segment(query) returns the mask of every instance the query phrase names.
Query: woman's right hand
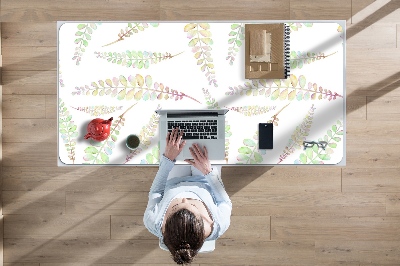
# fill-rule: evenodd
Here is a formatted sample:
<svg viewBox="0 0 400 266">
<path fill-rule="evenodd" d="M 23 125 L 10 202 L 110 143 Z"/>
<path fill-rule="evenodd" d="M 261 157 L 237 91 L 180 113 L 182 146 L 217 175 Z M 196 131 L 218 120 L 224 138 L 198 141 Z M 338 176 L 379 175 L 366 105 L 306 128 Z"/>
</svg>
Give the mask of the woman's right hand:
<svg viewBox="0 0 400 266">
<path fill-rule="evenodd" d="M 186 163 L 187 162 L 196 168 L 200 171 L 205 175 L 211 172 L 212 168 L 211 169 L 211 164 L 208 158 L 208 152 L 205 146 L 204 147 L 204 153 L 201 149 L 198 145 L 199 144 L 192 144 L 192 147 L 189 148 L 190 152 L 194 159 L 185 159 Z"/>
</svg>

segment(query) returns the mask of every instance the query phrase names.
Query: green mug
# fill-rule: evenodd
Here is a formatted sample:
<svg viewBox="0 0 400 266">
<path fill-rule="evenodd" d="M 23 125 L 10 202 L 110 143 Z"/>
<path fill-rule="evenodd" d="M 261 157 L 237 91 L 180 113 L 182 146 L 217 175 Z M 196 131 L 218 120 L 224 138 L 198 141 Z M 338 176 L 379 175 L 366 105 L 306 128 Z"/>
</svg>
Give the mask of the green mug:
<svg viewBox="0 0 400 266">
<path fill-rule="evenodd" d="M 126 145 L 130 150 L 134 150 L 138 147 L 140 143 L 140 139 L 137 135 L 133 134 L 132 134 L 128 136 L 126 140 Z"/>
</svg>

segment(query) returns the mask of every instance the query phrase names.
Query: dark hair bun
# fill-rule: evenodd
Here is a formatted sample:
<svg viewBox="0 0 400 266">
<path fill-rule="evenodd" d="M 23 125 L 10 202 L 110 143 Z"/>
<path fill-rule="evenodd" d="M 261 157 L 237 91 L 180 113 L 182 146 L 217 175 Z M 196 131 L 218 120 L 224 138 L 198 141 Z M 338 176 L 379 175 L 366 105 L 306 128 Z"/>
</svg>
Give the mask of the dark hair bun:
<svg viewBox="0 0 400 266">
<path fill-rule="evenodd" d="M 180 249 L 191 249 L 190 244 L 186 243 L 182 243 L 180 247 Z"/>
<path fill-rule="evenodd" d="M 190 245 L 186 243 L 186 244 L 183 245 L 182 244 L 180 249 L 176 250 L 174 256 L 174 260 L 177 264 L 181 264 L 190 263 L 193 261 L 193 255 L 192 257 L 193 251 L 194 250 L 190 249 Z"/>
</svg>

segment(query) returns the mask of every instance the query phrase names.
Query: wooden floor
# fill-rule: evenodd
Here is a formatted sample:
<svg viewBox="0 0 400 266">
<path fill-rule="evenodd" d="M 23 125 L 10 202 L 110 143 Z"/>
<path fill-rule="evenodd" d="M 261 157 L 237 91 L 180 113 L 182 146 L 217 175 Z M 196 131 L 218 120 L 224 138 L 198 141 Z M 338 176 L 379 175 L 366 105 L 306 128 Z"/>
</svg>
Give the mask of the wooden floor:
<svg viewBox="0 0 400 266">
<path fill-rule="evenodd" d="M 200 0 L 196 1 L 178 0 L 68 0 L 1 0 L 2 96 L 2 191 L 4 231 L 4 265 L 44 266 L 63 265 L 124 265 L 143 264 L 164 265 L 173 262 L 167 253 L 159 249 L 157 239 L 146 230 L 142 221 L 149 189 L 157 167 L 58 168 L 56 164 L 57 152 L 57 139 L 56 20 L 216 20 L 285 19 L 290 20 L 343 19 L 347 21 L 347 167 L 227 167 L 222 170 L 223 179 L 233 204 L 231 226 L 224 236 L 217 241 L 217 248 L 212 254 L 200 254 L 193 265 L 400 265 L 400 8 L 400 0 L 240 0 Z"/>
</svg>

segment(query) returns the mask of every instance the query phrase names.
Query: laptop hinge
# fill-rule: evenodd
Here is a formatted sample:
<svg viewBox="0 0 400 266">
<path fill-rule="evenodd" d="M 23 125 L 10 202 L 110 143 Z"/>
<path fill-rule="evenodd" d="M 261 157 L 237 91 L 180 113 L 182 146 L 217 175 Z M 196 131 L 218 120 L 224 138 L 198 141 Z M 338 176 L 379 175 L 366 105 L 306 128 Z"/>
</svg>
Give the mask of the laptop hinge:
<svg viewBox="0 0 400 266">
<path fill-rule="evenodd" d="M 169 113 L 167 114 L 167 118 L 177 118 L 194 117 L 213 117 L 218 117 L 218 112 L 185 112 L 183 113 Z"/>
</svg>

